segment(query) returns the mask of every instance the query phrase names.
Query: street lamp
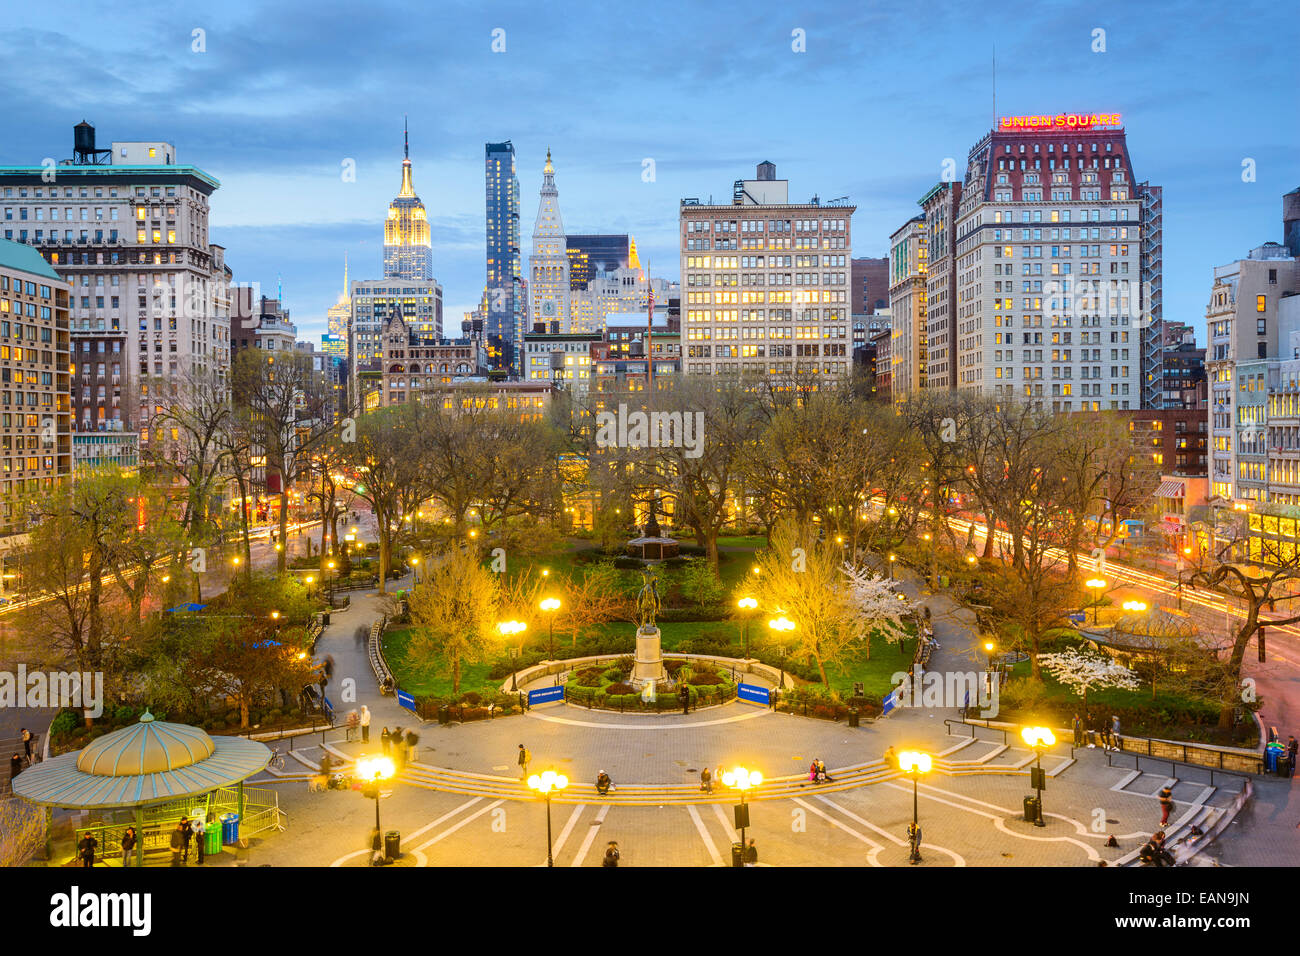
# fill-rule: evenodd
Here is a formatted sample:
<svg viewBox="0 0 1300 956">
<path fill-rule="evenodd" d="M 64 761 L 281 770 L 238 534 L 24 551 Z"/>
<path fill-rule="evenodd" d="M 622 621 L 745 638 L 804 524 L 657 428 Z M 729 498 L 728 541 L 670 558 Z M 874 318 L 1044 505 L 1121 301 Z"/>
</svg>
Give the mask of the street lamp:
<svg viewBox="0 0 1300 956">
<path fill-rule="evenodd" d="M 328 587 L 328 601 L 332 609 L 333 594 L 335 561 L 331 560 L 327 562 L 327 567 L 329 570 Z"/>
<path fill-rule="evenodd" d="M 1185 558 L 1190 558 L 1192 551 L 1191 546 L 1184 546 L 1178 558 L 1177 570 L 1178 574 L 1177 595 L 1177 606 L 1180 611 L 1183 607 L 1182 599 L 1183 581 L 1183 575 L 1186 568 L 1185 563 Z"/>
<path fill-rule="evenodd" d="M 418 555 L 410 557 L 409 562 L 413 571 L 413 586 L 419 583 L 419 569 L 420 559 Z"/>
<path fill-rule="evenodd" d="M 928 753 L 917 751 L 904 751 L 898 755 L 900 769 L 913 779 L 913 819 L 908 832 L 911 850 L 909 860 L 912 865 L 923 861 L 919 851 L 921 840 L 921 833 L 918 823 L 918 807 L 917 788 L 920 775 L 930 772 L 932 765 L 932 758 Z"/>
<path fill-rule="evenodd" d="M 736 810 L 736 821 L 741 831 L 741 849 L 740 860 L 743 866 L 745 852 L 747 848 L 746 833 L 749 822 L 746 799 L 747 791 L 758 787 L 763 781 L 762 775 L 757 771 L 750 771 L 740 766 L 723 773 L 722 778 L 724 785 L 740 793 L 740 804 Z"/>
<path fill-rule="evenodd" d="M 548 613 L 548 642 L 550 659 L 554 660 L 553 641 L 553 636 L 554 614 L 561 606 L 560 600 L 554 597 L 545 599 L 540 602 L 540 609 Z"/>
<path fill-rule="evenodd" d="M 1093 590 L 1096 595 L 1093 600 L 1093 624 L 1097 625 L 1097 609 L 1100 599 L 1100 595 L 1096 593 L 1108 586 L 1104 579 L 1094 577 L 1085 582 L 1085 586 Z"/>
<path fill-rule="evenodd" d="M 548 770 L 540 775 L 535 774 L 529 777 L 527 783 L 529 788 L 542 794 L 546 802 L 548 855 L 547 862 L 548 867 L 554 867 L 552 847 L 551 806 L 551 794 L 567 787 L 568 781 L 567 777 L 552 770 Z"/>
<path fill-rule="evenodd" d="M 783 615 L 768 621 L 768 626 L 779 635 L 793 631 L 797 625 Z M 780 644 L 781 651 L 780 662 L 780 688 L 784 688 L 784 670 L 785 646 L 783 641 Z"/>
<path fill-rule="evenodd" d="M 742 612 L 751 612 L 757 608 L 758 604 L 757 600 L 751 597 L 742 597 L 737 603 Z M 743 631 L 744 648 L 745 658 L 749 659 L 748 635 L 749 619 L 749 614 L 742 614 L 744 622 Z"/>
<path fill-rule="evenodd" d="M 521 634 L 525 631 L 527 626 L 525 622 L 511 620 L 502 622 L 497 625 L 498 632 L 505 638 L 515 634 Z M 515 661 L 511 688 L 512 692 L 518 692 L 517 681 L 518 660 L 522 656 L 523 638 L 520 636 L 520 644 Z"/>
<path fill-rule="evenodd" d="M 891 581 L 894 580 L 894 564 L 897 559 L 896 555 L 891 552 L 888 556 L 889 577 Z"/>
<path fill-rule="evenodd" d="M 1045 827 L 1042 808 L 1042 793 L 1045 787 L 1045 778 L 1041 766 L 1042 749 L 1056 745 L 1056 739 L 1053 733 L 1049 728 L 1039 727 L 1026 727 L 1022 729 L 1022 737 L 1027 745 L 1034 750 L 1036 757 L 1036 765 L 1032 772 L 1032 783 L 1037 792 L 1036 804 L 1036 818 L 1033 824 L 1039 827 Z"/>
<path fill-rule="evenodd" d="M 380 795 L 380 782 L 392 778 L 395 773 L 395 766 L 391 758 L 385 756 L 371 757 L 363 755 L 356 760 L 355 772 L 363 784 L 363 795 L 375 799 L 375 830 L 382 835 L 379 805 Z"/>
<path fill-rule="evenodd" d="M 993 658 L 992 656 L 996 646 L 992 640 L 986 640 L 983 645 L 987 655 L 987 667 L 989 671 L 993 671 Z"/>
<path fill-rule="evenodd" d="M 1142 612 L 1148 609 L 1147 603 L 1139 600 L 1132 600 L 1123 602 L 1122 607 L 1124 610 L 1134 612 Z"/>
</svg>

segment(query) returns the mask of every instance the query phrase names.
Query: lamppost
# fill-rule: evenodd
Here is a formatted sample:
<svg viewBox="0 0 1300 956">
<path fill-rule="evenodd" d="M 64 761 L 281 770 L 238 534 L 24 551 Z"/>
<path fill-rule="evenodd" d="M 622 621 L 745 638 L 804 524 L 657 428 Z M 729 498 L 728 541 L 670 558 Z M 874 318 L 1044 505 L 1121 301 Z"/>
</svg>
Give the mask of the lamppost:
<svg viewBox="0 0 1300 956">
<path fill-rule="evenodd" d="M 723 773 L 722 778 L 724 785 L 739 792 L 741 802 L 735 809 L 736 824 L 741 833 L 741 851 L 739 859 L 742 866 L 747 848 L 746 833 L 749 823 L 746 795 L 748 790 L 756 788 L 762 783 L 762 775 L 757 771 L 750 771 L 740 766 Z"/>
<path fill-rule="evenodd" d="M 328 602 L 332 608 L 333 599 L 334 577 L 335 562 L 331 560 L 327 562 L 327 567 L 329 571 L 328 582 Z"/>
<path fill-rule="evenodd" d="M 779 635 L 793 631 L 796 627 L 795 623 L 784 616 L 781 616 L 768 621 L 768 626 Z M 784 642 L 781 642 L 781 664 L 780 668 L 781 672 L 780 683 L 782 689 L 784 686 L 784 669 L 785 649 Z"/>
<path fill-rule="evenodd" d="M 413 571 L 413 586 L 418 584 L 420 580 L 419 571 L 420 558 L 417 554 L 409 559 L 409 563 Z"/>
<path fill-rule="evenodd" d="M 983 646 L 987 655 L 987 669 L 991 672 L 993 669 L 993 653 L 995 649 L 995 643 L 991 640 L 986 640 Z"/>
<path fill-rule="evenodd" d="M 909 863 L 915 864 L 923 861 L 919 849 L 921 841 L 921 833 L 918 823 L 918 805 L 917 788 L 920 775 L 930 772 L 932 765 L 932 758 L 928 753 L 917 751 L 904 751 L 898 755 L 900 769 L 910 776 L 913 782 L 913 819 L 908 832 L 910 848 Z"/>
<path fill-rule="evenodd" d="M 897 560 L 897 556 L 891 552 L 888 556 L 889 577 L 890 581 L 894 580 L 894 564 Z"/>
<path fill-rule="evenodd" d="M 1056 739 L 1053 733 L 1049 728 L 1039 727 L 1024 727 L 1022 731 L 1022 737 L 1028 746 L 1035 751 L 1036 759 L 1036 764 L 1032 771 L 1032 784 L 1037 792 L 1036 803 L 1036 818 L 1033 825 L 1040 827 L 1045 827 L 1042 806 L 1042 793 L 1045 787 L 1045 779 L 1041 764 L 1042 749 L 1055 745 Z"/>
<path fill-rule="evenodd" d="M 1178 610 L 1182 610 L 1183 574 L 1185 570 L 1185 559 L 1191 556 L 1192 550 L 1190 546 L 1184 546 L 1181 550 L 1178 560 L 1177 568 L 1178 572 L 1177 601 Z"/>
<path fill-rule="evenodd" d="M 1123 601 L 1122 608 L 1127 611 L 1140 613 L 1147 610 L 1148 606 L 1146 602 L 1138 600 Z"/>
<path fill-rule="evenodd" d="M 540 602 L 540 609 L 547 612 L 548 624 L 548 641 L 550 658 L 554 660 L 553 638 L 554 612 L 558 610 L 561 606 L 560 600 L 554 597 L 545 599 Z"/>
<path fill-rule="evenodd" d="M 1107 582 L 1103 579 L 1094 577 L 1085 582 L 1085 586 L 1093 590 L 1095 595 L 1093 599 L 1093 624 L 1097 625 L 1097 610 L 1100 600 L 1100 596 L 1099 591 L 1107 587 Z"/>
<path fill-rule="evenodd" d="M 389 757 L 383 756 L 374 757 L 362 756 L 357 759 L 355 767 L 357 776 L 363 781 L 363 795 L 375 799 L 375 829 L 382 835 L 379 806 L 381 781 L 389 779 L 395 775 L 395 765 Z"/>
<path fill-rule="evenodd" d="M 529 788 L 542 794 L 546 803 L 547 825 L 547 867 L 554 867 L 551 816 L 551 796 L 553 792 L 560 791 L 567 787 L 568 781 L 567 777 L 552 770 L 548 770 L 539 775 L 535 774 L 529 777 L 527 781 Z"/>
<path fill-rule="evenodd" d="M 511 620 L 502 622 L 497 625 L 498 632 L 505 638 L 515 634 L 521 634 L 525 631 L 527 626 L 525 622 Z M 518 651 L 515 659 L 511 690 L 517 693 L 517 672 L 519 659 L 522 655 L 523 639 L 521 635 Z"/>
<path fill-rule="evenodd" d="M 751 597 L 743 597 L 736 602 L 742 613 L 743 621 L 743 635 L 745 659 L 749 659 L 748 633 L 749 621 L 750 615 L 744 612 L 751 612 L 757 608 L 757 600 Z"/>
</svg>

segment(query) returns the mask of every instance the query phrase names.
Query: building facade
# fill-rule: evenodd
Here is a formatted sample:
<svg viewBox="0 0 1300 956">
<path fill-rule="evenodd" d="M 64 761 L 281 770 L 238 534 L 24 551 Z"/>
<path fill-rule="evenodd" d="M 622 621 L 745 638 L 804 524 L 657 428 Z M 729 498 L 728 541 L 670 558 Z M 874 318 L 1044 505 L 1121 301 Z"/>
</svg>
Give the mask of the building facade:
<svg viewBox="0 0 1300 956">
<path fill-rule="evenodd" d="M 855 258 L 851 260 L 851 283 L 852 287 L 851 310 L 853 314 L 871 314 L 889 307 L 889 260 L 886 256 L 879 258 Z"/>
<path fill-rule="evenodd" d="M 927 304 L 927 277 L 928 273 L 927 236 L 924 216 L 916 216 L 890 236 L 889 295 L 891 319 L 891 397 L 897 402 L 927 387 L 926 375 L 928 315 Z"/>
<path fill-rule="evenodd" d="M 437 339 L 443 338 L 442 288 L 436 281 L 383 279 L 379 280 L 353 280 L 351 292 L 351 316 L 348 333 L 350 399 L 353 410 L 364 411 L 379 406 L 382 398 L 382 356 L 384 329 L 391 317 L 400 316 L 410 329 Z"/>
<path fill-rule="evenodd" d="M 430 229 L 424 204 L 414 190 L 412 165 L 409 155 L 409 136 L 404 132 L 404 155 L 399 193 L 389 205 L 384 228 L 384 278 L 421 282 L 431 281 L 433 277 Z"/>
<path fill-rule="evenodd" d="M 411 326 L 400 314 L 394 314 L 386 322 L 383 335 L 381 390 L 378 403 L 385 407 L 412 401 L 425 401 L 437 391 L 455 383 L 471 381 L 487 374 L 487 354 L 481 343 L 471 339 L 447 339 Z"/>
<path fill-rule="evenodd" d="M 350 290 L 347 259 L 345 254 L 343 289 L 336 303 L 327 309 L 327 335 L 322 337 L 323 344 L 328 337 L 332 342 L 342 342 L 343 354 L 347 358 L 348 325 L 351 315 Z"/>
<path fill-rule="evenodd" d="M 531 323 L 545 323 L 548 327 L 558 321 L 560 332 L 570 332 L 571 295 L 570 266 L 562 218 L 560 212 L 552 159 L 549 149 L 544 169 L 538 211 L 534 226 L 532 251 L 529 262 L 529 304 L 528 313 Z"/>
<path fill-rule="evenodd" d="M 923 210 L 927 253 L 926 294 L 926 348 L 927 388 L 957 389 L 959 380 L 956 352 L 957 342 L 957 312 L 956 222 L 963 190 L 961 182 L 940 182 L 917 201 Z"/>
<path fill-rule="evenodd" d="M 849 204 L 789 203 L 788 180 L 777 180 L 774 163 L 759 163 L 756 179 L 735 181 L 731 205 L 705 204 L 694 198 L 680 201 L 680 263 L 683 297 L 682 333 L 685 374 L 736 374 L 761 375 L 793 382 L 798 376 L 847 376 L 851 357 L 850 297 L 851 221 L 855 207 Z"/>
<path fill-rule="evenodd" d="M 514 344 L 525 328 L 527 305 L 522 276 L 520 231 L 521 195 L 516 170 L 515 149 L 510 141 L 485 144 L 486 216 L 486 281 L 483 307 L 484 319 L 483 334 L 487 343 L 492 367 L 499 372 L 518 364 L 513 355 Z"/>
</svg>

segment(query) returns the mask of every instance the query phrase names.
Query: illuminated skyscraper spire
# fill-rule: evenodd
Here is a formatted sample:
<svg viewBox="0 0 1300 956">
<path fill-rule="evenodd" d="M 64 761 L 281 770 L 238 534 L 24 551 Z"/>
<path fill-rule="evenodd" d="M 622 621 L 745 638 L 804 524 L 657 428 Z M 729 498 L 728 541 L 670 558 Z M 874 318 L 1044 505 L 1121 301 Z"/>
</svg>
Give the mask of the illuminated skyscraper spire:
<svg viewBox="0 0 1300 956">
<path fill-rule="evenodd" d="M 559 208 L 554 166 L 548 147 L 538 210 L 533 236 L 533 247 L 529 268 L 530 322 L 545 322 L 549 328 L 552 322 L 558 322 L 558 331 L 567 332 L 570 326 L 570 266 L 563 224 Z"/>
<path fill-rule="evenodd" d="M 432 279 L 430 232 L 425 207 L 415 192 L 413 185 L 412 165 L 409 155 L 409 128 L 404 116 L 404 154 L 401 185 L 398 196 L 390 203 L 385 226 L 384 269 L 385 278 L 415 279 L 426 280 Z"/>
</svg>

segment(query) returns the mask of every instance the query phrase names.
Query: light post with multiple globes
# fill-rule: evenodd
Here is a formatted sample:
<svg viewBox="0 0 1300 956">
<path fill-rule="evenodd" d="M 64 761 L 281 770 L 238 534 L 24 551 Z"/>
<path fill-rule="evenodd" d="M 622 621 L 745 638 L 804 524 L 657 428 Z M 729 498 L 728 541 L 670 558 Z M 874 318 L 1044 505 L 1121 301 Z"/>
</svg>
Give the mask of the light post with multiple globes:
<svg viewBox="0 0 1300 956">
<path fill-rule="evenodd" d="M 548 652 L 550 659 L 554 659 L 553 631 L 554 621 L 554 612 L 558 610 L 561 606 L 560 600 L 552 597 L 542 600 L 539 605 L 542 611 L 547 612 L 548 624 L 548 640 L 549 650 Z"/>
<path fill-rule="evenodd" d="M 741 859 L 742 865 L 748 848 L 746 837 L 748 818 L 746 797 L 748 790 L 756 788 L 762 783 L 763 777 L 758 771 L 751 771 L 739 766 L 722 774 L 722 781 L 726 786 L 739 792 L 740 796 L 740 803 L 737 816 L 740 823 L 741 837 Z"/>
<path fill-rule="evenodd" d="M 560 791 L 567 787 L 568 781 L 567 777 L 552 770 L 548 770 L 539 775 L 535 774 L 529 777 L 527 783 L 529 788 L 539 793 L 545 798 L 547 821 L 547 841 L 548 845 L 547 862 L 547 867 L 554 867 L 553 852 L 551 813 L 551 796 L 553 792 Z"/>
<path fill-rule="evenodd" d="M 779 635 L 783 635 L 795 630 L 796 624 L 783 615 L 768 621 L 768 626 Z M 783 641 L 780 646 L 781 650 L 780 658 L 781 664 L 780 689 L 784 688 L 784 662 L 786 649 Z"/>
<path fill-rule="evenodd" d="M 499 633 L 504 637 L 509 637 L 515 634 L 522 635 L 527 626 L 525 622 L 512 620 L 498 623 L 497 628 Z M 523 638 L 521 635 L 517 655 L 515 659 L 511 688 L 512 692 L 518 692 L 517 675 L 519 658 L 522 657 L 523 643 Z"/>
<path fill-rule="evenodd" d="M 380 783 L 393 777 L 395 773 L 395 765 L 389 757 L 383 756 L 372 757 L 362 756 L 355 763 L 356 774 L 363 784 L 362 794 L 375 800 L 375 829 L 382 835 L 379 804 L 381 794 Z"/>
<path fill-rule="evenodd" d="M 749 659 L 748 631 L 750 614 L 757 608 L 758 601 L 751 597 L 743 597 L 737 601 L 738 607 L 742 613 L 743 621 L 743 631 L 744 651 L 745 659 Z"/>
<path fill-rule="evenodd" d="M 921 833 L 918 823 L 917 785 L 920 775 L 931 771 L 932 759 L 928 753 L 917 751 L 904 751 L 898 755 L 899 768 L 911 777 L 913 782 L 913 819 L 908 831 L 911 850 L 909 860 L 912 865 L 923 861 L 919 851 L 921 840 Z"/>
<path fill-rule="evenodd" d="M 1034 825 L 1040 827 L 1045 827 L 1045 822 L 1043 818 L 1042 801 L 1043 786 L 1045 782 L 1041 765 L 1041 756 L 1044 748 L 1054 746 L 1056 742 L 1054 734 L 1049 728 L 1039 727 L 1023 727 L 1022 732 L 1022 737 L 1027 745 L 1033 750 L 1036 756 L 1036 764 L 1034 774 L 1034 785 L 1037 792 L 1037 807 Z"/>
</svg>

